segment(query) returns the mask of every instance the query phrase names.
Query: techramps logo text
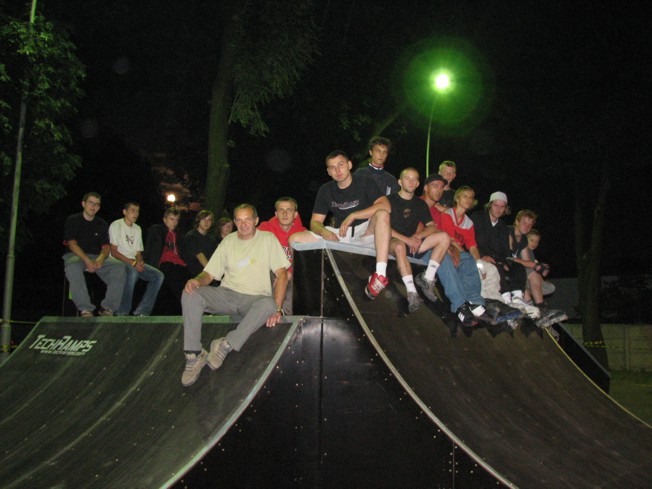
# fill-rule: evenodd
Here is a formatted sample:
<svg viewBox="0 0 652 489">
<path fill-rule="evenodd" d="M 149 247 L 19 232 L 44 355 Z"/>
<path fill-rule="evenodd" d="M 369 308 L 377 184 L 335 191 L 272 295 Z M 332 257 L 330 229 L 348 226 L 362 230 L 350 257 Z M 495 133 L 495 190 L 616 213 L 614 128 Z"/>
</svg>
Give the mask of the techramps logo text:
<svg viewBox="0 0 652 489">
<path fill-rule="evenodd" d="M 29 349 L 38 350 L 41 354 L 71 356 L 83 356 L 91 350 L 97 341 L 95 340 L 79 340 L 75 339 L 71 336 L 64 336 L 60 338 L 49 338 L 45 335 L 37 335 L 36 339 L 29 347 Z"/>
</svg>

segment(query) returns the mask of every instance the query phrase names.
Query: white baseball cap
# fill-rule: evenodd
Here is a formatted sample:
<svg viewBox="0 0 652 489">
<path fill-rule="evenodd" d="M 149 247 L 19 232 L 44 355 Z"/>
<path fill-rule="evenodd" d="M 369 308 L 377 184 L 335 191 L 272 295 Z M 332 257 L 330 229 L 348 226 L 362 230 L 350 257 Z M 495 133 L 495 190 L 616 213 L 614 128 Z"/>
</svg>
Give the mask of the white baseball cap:
<svg viewBox="0 0 652 489">
<path fill-rule="evenodd" d="M 490 203 L 497 200 L 501 200 L 507 203 L 508 201 L 506 194 L 503 192 L 497 191 L 493 193 L 492 193 L 489 200 Z"/>
</svg>

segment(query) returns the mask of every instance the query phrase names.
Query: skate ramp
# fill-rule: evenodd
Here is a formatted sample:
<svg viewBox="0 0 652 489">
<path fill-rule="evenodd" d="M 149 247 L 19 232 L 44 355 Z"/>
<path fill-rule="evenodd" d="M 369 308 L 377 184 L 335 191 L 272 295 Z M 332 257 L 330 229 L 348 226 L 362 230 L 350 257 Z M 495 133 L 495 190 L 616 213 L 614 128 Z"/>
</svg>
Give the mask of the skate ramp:
<svg viewBox="0 0 652 489">
<path fill-rule="evenodd" d="M 450 327 L 441 319 L 441 311 L 435 307 L 422 307 L 414 314 L 404 316 L 405 288 L 391 263 L 390 286 L 373 302 L 364 296 L 363 288 L 375 265 L 374 257 L 327 249 L 324 253 L 324 277 L 330 267 L 365 334 L 387 366 L 411 397 L 429 418 L 482 467 L 507 486 L 528 488 L 573 487 L 644 488 L 652 485 L 652 429 L 626 411 L 592 383 L 569 359 L 546 331 L 517 331 L 512 335 L 480 328 L 452 337 Z M 327 296 L 322 303 L 330 303 Z"/>
<path fill-rule="evenodd" d="M 197 382 L 188 389 L 179 384 L 183 366 L 183 328 L 179 317 L 139 318 L 46 318 L 42 319 L 20 346 L 0 368 L 0 448 L 0 478 L 3 488 L 149 487 L 165 487 L 171 485 L 204 456 L 232 426 L 270 375 L 297 327 L 297 322 L 283 324 L 273 328 L 263 328 L 250 338 L 240 353 L 234 352 L 216 373 L 205 367 Z M 203 335 L 205 345 L 234 327 L 226 317 L 205 317 Z"/>
</svg>

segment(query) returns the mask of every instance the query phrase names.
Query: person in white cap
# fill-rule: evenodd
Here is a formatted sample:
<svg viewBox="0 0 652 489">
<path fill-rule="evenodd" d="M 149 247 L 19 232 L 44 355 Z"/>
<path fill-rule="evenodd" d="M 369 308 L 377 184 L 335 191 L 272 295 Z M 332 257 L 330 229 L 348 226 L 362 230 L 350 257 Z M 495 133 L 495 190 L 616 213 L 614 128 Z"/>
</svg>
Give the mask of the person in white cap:
<svg viewBox="0 0 652 489">
<path fill-rule="evenodd" d="M 494 265 L 500 275 L 500 290 L 504 292 L 522 288 L 525 281 L 525 275 L 523 267 L 512 267 L 508 258 L 512 256 L 510 248 L 508 227 L 501 218 L 511 213 L 508 203 L 507 195 L 501 191 L 496 191 L 491 194 L 489 201 L 482 210 L 474 212 L 471 216 L 475 229 L 478 248 L 482 261 Z"/>
<path fill-rule="evenodd" d="M 481 259 L 480 263 L 484 272 L 481 294 L 485 299 L 491 299 L 512 305 L 511 292 L 516 291 L 516 295 L 522 296 L 522 289 L 525 282 L 525 275 L 523 267 L 519 266 L 514 267 L 511 259 L 512 253 L 510 249 L 509 234 L 507 226 L 501 218 L 510 214 L 507 195 L 501 191 L 494 191 L 484 209 L 474 212 L 471 216 L 475 228 L 476 240 Z"/>
</svg>

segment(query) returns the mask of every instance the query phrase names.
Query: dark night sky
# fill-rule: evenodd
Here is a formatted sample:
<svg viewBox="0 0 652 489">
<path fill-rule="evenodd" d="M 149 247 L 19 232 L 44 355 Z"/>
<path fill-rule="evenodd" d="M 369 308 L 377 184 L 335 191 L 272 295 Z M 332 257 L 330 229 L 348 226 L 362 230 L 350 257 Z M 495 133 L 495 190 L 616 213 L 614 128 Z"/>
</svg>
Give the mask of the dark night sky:
<svg viewBox="0 0 652 489">
<path fill-rule="evenodd" d="M 447 36 L 462 39 L 471 47 L 483 75 L 482 117 L 452 131 L 434 130 L 430 168 L 449 158 L 459 165 L 457 185 L 470 184 L 483 204 L 492 190 L 505 190 L 514 209 L 531 208 L 541 215 L 538 226 L 543 233 L 541 254 L 564 274 L 574 271 L 572 196 L 565 168 L 575 160 L 589 166 L 591 157 L 585 153 L 563 154 L 555 140 L 567 142 L 596 124 L 596 115 L 617 121 L 618 134 L 606 132 L 597 139 L 607 143 L 588 149 L 613 160 L 614 178 L 606 234 L 608 243 L 605 270 L 610 272 L 627 261 L 621 252 L 649 234 L 646 195 L 649 180 L 644 159 L 648 155 L 649 67 L 649 35 L 642 2 L 606 5 L 583 1 L 561 6 L 561 2 L 368 1 L 332 1 L 319 2 L 317 23 L 322 27 L 320 52 L 291 97 L 271 104 L 264 111 L 271 132 L 267 138 L 254 138 L 236 126 L 231 133 L 236 146 L 230 153 L 233 174 L 227 204 L 230 208 L 245 198 L 258 206 L 263 219 L 270 216 L 275 198 L 281 194 L 296 195 L 306 225 L 316 187 L 327 180 L 322 157 L 336 146 L 355 154 L 362 147 L 353 130 L 342 130 L 336 115 L 343 99 L 361 99 L 365 91 L 375 97 L 368 114 L 380 120 L 406 99 L 402 81 L 406 55 Z M 219 16 L 211 6 L 216 2 L 126 1 L 109 2 L 69 0 L 64 4 L 43 0 L 38 7 L 47 17 L 68 27 L 89 74 L 75 127 L 78 148 L 96 156 L 101 142 L 121 140 L 126 148 L 150 160 L 161 155 L 184 155 L 186 165 L 205 167 L 208 105 L 219 49 Z M 394 174 L 407 165 L 423 170 L 428 119 L 410 105 L 385 133 L 397 145 L 387 164 Z M 77 211 L 81 194 L 96 182 L 76 180 L 50 220 L 54 240 L 47 247 L 57 265 L 60 230 L 54 231 L 66 214 Z M 105 194 L 104 218 L 114 220 L 123 195 Z M 636 246 L 629 270 L 652 269 L 652 260 L 640 252 L 644 247 Z M 92 178 L 94 166 L 108 163 L 87 157 L 84 178 Z M 538 168 L 531 164 L 533 156 L 550 164 Z M 142 216 L 143 227 L 157 219 Z M 633 229 L 646 231 L 632 240 Z M 369 124 L 359 135 L 366 141 Z M 26 279 L 17 272 L 17 284 Z"/>
</svg>

